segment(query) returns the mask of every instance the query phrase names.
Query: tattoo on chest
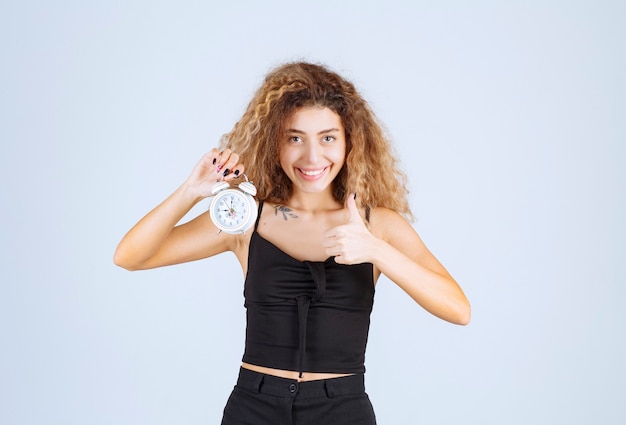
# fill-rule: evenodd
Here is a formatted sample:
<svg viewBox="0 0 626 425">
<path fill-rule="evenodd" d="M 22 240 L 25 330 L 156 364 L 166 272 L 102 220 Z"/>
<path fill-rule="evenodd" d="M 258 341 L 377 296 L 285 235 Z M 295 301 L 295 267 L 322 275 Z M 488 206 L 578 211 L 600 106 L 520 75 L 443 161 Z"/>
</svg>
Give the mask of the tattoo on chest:
<svg viewBox="0 0 626 425">
<path fill-rule="evenodd" d="M 279 212 L 283 213 L 282 214 L 282 216 L 285 221 L 289 218 L 298 218 L 297 214 L 296 214 L 289 208 L 283 205 L 276 205 L 275 207 L 274 205 L 275 215 L 278 215 Z"/>
</svg>

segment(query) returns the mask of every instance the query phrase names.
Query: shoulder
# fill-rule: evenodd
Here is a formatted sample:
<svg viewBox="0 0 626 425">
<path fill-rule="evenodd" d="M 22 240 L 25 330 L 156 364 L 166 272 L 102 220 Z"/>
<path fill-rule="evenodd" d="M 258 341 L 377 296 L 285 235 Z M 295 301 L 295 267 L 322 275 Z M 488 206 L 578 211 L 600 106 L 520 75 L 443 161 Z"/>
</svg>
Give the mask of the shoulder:
<svg viewBox="0 0 626 425">
<path fill-rule="evenodd" d="M 370 224 L 377 226 L 385 226 L 399 224 L 405 224 L 411 227 L 411 224 L 401 215 L 397 212 L 391 209 L 382 207 L 378 207 L 370 209 Z"/>
<path fill-rule="evenodd" d="M 370 230 L 375 236 L 384 240 L 390 242 L 398 238 L 402 239 L 407 238 L 411 239 L 417 237 L 417 234 L 410 222 L 397 212 L 388 208 L 381 207 L 371 208 L 369 224 Z"/>
</svg>

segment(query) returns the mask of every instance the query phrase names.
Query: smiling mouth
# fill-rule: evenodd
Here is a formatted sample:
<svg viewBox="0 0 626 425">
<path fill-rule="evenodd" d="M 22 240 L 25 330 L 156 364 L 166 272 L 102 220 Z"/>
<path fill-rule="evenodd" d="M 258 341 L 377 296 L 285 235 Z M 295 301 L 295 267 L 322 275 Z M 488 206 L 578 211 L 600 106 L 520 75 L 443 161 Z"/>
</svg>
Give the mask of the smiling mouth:
<svg viewBox="0 0 626 425">
<path fill-rule="evenodd" d="M 315 177 L 320 175 L 324 173 L 329 167 L 324 167 L 324 168 L 313 170 L 306 170 L 299 168 L 298 169 L 299 172 L 304 175 L 310 177 Z"/>
</svg>

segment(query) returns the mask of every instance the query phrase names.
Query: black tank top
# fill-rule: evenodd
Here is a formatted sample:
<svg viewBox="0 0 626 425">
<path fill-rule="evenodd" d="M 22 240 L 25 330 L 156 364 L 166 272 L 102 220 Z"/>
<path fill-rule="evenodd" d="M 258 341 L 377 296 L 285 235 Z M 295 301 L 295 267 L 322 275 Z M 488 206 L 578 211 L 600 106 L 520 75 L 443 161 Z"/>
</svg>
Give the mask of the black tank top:
<svg viewBox="0 0 626 425">
<path fill-rule="evenodd" d="M 250 241 L 247 273 L 244 288 L 245 305 L 247 312 L 246 344 L 243 362 L 276 369 L 324 373 L 361 373 L 365 372 L 364 359 L 374 295 L 373 264 L 369 263 L 350 265 L 337 264 L 332 257 L 322 262 L 297 260 L 284 252 L 260 235 L 257 229 L 263 205 L 260 201 L 258 218 Z"/>
</svg>

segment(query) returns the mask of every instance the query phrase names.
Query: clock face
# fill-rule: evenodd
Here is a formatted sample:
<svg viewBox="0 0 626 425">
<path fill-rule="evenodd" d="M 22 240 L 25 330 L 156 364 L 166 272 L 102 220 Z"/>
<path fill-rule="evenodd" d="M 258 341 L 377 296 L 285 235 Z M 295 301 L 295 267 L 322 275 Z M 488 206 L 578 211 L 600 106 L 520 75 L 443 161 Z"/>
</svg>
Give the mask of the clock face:
<svg viewBox="0 0 626 425">
<path fill-rule="evenodd" d="M 218 228 L 229 233 L 242 233 L 250 227 L 256 218 L 256 204 L 251 196 L 234 189 L 228 189 L 218 193 L 211 202 L 210 213 L 211 217 Z"/>
</svg>

